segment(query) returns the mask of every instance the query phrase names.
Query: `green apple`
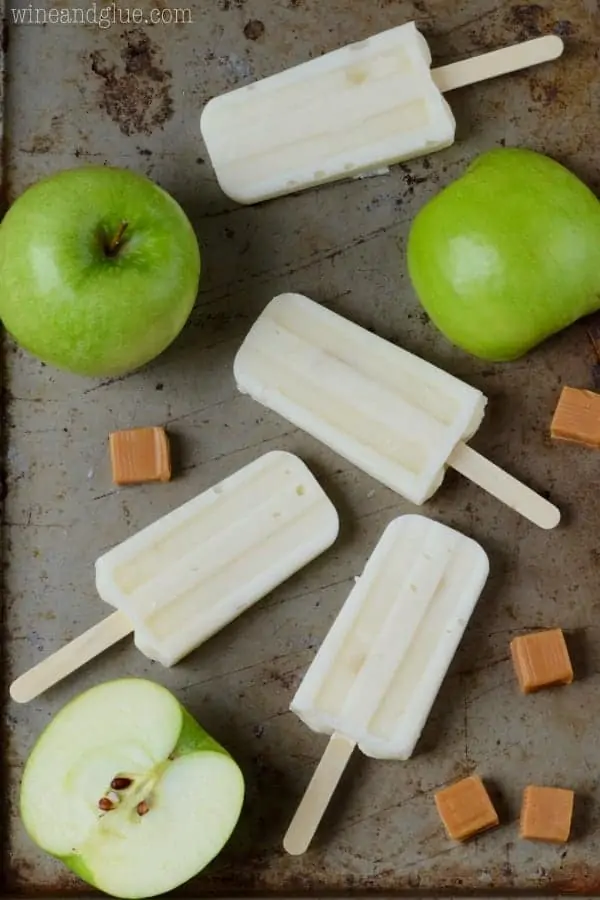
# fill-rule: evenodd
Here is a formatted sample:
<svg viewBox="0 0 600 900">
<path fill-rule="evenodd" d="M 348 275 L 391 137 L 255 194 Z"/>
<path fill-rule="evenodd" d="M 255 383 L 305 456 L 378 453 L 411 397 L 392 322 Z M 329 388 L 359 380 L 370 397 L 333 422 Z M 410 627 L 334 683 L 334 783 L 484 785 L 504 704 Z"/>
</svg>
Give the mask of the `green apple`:
<svg viewBox="0 0 600 900">
<path fill-rule="evenodd" d="M 200 251 L 192 226 L 178 203 L 152 180 L 128 170 L 112 167 L 90 166 L 60 171 L 26 189 L 8 210 L 0 227 L 0 320 L 18 343 L 43 361 L 83 376 L 116 376 L 137 369 L 161 353 L 181 331 L 195 302 L 200 274 Z"/>
<path fill-rule="evenodd" d="M 450 341 L 479 358 L 502 362 L 518 358 L 551 335 L 600 307 L 600 204 L 594 195 L 573 173 L 545 155 L 521 148 L 485 152 L 469 166 L 464 174 L 439 193 L 418 212 L 410 230 L 407 252 L 408 271 L 419 300 L 434 323 Z"/>
<path fill-rule="evenodd" d="M 238 821 L 244 798 L 244 782 L 240 769 L 228 753 L 210 737 L 166 689 L 148 680 L 129 678 L 104 683 L 81 694 L 63 708 L 41 734 L 26 763 L 20 791 L 20 811 L 25 828 L 37 846 L 61 860 L 87 883 L 117 898 L 144 898 L 168 892 L 200 872 L 224 847 Z"/>
</svg>

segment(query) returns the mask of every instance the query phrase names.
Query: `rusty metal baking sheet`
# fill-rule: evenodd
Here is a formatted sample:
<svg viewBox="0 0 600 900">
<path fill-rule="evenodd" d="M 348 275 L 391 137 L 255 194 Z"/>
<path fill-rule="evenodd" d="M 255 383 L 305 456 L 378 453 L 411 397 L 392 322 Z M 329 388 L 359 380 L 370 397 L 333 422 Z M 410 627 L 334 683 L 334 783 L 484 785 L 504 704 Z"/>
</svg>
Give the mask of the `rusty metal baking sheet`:
<svg viewBox="0 0 600 900">
<path fill-rule="evenodd" d="M 85 886 L 30 844 L 17 817 L 17 789 L 23 762 L 40 730 L 69 698 L 104 679 L 127 674 L 148 676 L 173 689 L 194 715 L 230 749 L 244 769 L 248 790 L 244 815 L 233 840 L 211 868 L 181 891 L 187 895 L 449 892 L 525 892 L 600 894 L 600 790 L 598 783 L 600 668 L 600 465 L 596 453 L 549 444 L 548 425 L 561 385 L 590 386 L 592 355 L 582 322 L 510 366 L 483 364 L 449 347 L 422 315 L 406 277 L 403 255 L 410 220 L 420 206 L 482 150 L 506 144 L 529 146 L 562 160 L 597 190 L 600 186 L 598 142 L 600 15 L 593 0 L 551 0 L 541 3 L 452 0 L 195 0 L 185 24 L 29 24 L 15 21 L 16 0 L 9 0 L 5 202 L 43 175 L 82 162 L 115 163 L 147 173 L 175 195 L 193 220 L 204 254 L 200 297 L 188 327 L 170 349 L 147 369 L 122 380 L 86 381 L 44 367 L 6 341 L 4 348 L 5 501 L 3 526 L 4 626 L 6 682 L 105 614 L 94 588 L 93 561 L 107 548 L 269 448 L 296 451 L 314 470 L 342 514 L 342 536 L 333 548 L 170 672 L 148 661 L 126 640 L 66 682 L 24 708 L 5 701 L 2 749 L 6 774 L 3 891 L 21 895 L 85 893 Z M 291 696 L 386 523 L 410 505 L 234 389 L 232 357 L 253 320 L 273 294 L 288 289 L 304 292 L 476 385 L 489 396 L 489 413 L 473 445 L 555 500 L 565 512 L 562 526 L 544 533 L 453 474 L 423 512 L 478 538 L 491 556 L 491 577 L 448 675 L 415 757 L 405 764 L 356 758 L 310 852 L 292 859 L 281 850 L 282 833 L 326 743 L 287 711 Z M 459 91 L 450 98 L 458 123 L 457 143 L 443 153 L 392 169 L 389 175 L 335 185 L 251 208 L 238 208 L 221 195 L 197 129 L 200 110 L 212 95 L 413 18 L 429 39 L 436 63 L 448 62 L 544 33 L 559 33 L 566 41 L 566 55 L 555 63 Z M 119 490 L 110 482 L 106 434 L 117 427 L 166 423 L 176 445 L 176 477 L 170 484 Z M 518 633 L 549 625 L 567 630 L 579 678 L 574 686 L 525 698 L 518 693 L 508 657 L 508 641 Z M 502 817 L 501 827 L 462 847 L 444 836 L 431 795 L 438 786 L 475 771 L 491 784 Z M 573 839 L 563 848 L 520 841 L 517 822 L 522 789 L 530 782 L 562 785 L 578 792 Z M 68 0 L 36 0 L 46 9 L 70 9 Z"/>
</svg>

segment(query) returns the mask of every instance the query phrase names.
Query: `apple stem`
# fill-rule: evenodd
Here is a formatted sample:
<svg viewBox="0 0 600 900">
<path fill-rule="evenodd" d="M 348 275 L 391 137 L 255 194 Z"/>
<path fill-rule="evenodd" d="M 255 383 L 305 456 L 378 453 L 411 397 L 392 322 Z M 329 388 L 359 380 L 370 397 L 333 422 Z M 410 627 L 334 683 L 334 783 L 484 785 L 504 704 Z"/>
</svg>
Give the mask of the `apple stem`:
<svg viewBox="0 0 600 900">
<path fill-rule="evenodd" d="M 128 222 L 122 220 L 116 232 L 110 240 L 106 248 L 106 254 L 109 256 L 115 256 L 121 244 L 123 236 L 128 226 Z"/>
</svg>

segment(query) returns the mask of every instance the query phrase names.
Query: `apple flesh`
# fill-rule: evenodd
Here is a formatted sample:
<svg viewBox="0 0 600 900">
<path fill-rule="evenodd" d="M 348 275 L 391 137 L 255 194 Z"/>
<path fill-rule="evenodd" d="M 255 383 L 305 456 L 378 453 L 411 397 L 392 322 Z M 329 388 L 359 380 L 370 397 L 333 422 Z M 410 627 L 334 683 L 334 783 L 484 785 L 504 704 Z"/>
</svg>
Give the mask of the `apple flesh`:
<svg viewBox="0 0 600 900">
<path fill-rule="evenodd" d="M 6 329 L 21 346 L 48 364 L 85 376 L 119 376 L 142 366 L 162 352 L 180 332 L 188 318 L 196 298 L 200 273 L 200 254 L 193 228 L 178 202 L 150 179 L 128 170 L 114 167 L 90 166 L 62 171 L 32 185 L 11 205 L 0 226 L 0 317 Z"/>
<path fill-rule="evenodd" d="M 407 252 L 408 271 L 419 300 L 436 326 L 451 341 L 474 356 L 493 361 L 513 361 L 553 334 L 600 307 L 600 204 L 594 195 L 575 175 L 551 158 L 529 150 L 507 148 L 487 152 L 475 160 L 462 175 L 432 199 L 417 214 L 410 230 Z"/>
<path fill-rule="evenodd" d="M 126 678 L 102 684 L 79 695 L 56 715 L 38 740 L 25 766 L 20 795 L 21 816 L 28 834 L 39 847 L 60 860 L 91 885 L 118 898 L 144 898 L 168 892 L 200 872 L 226 845 L 238 820 L 243 803 L 244 783 L 241 771 L 230 755 L 203 730 L 167 689 L 144 679 Z"/>
</svg>

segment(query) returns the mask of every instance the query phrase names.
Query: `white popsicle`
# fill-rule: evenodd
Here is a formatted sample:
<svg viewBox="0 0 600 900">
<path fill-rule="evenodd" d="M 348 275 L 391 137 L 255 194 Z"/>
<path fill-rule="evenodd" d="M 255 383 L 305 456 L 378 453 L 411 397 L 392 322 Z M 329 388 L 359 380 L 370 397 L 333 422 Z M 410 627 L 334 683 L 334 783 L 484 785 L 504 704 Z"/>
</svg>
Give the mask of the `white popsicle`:
<svg viewBox="0 0 600 900">
<path fill-rule="evenodd" d="M 376 171 L 398 162 L 440 150 L 454 143 L 455 120 L 442 92 L 556 58 L 563 52 L 562 39 L 552 34 L 430 71 L 431 57 L 428 43 L 411 21 L 209 100 L 200 117 L 200 128 L 222 191 L 239 203 L 249 204 L 321 184 Z"/>
<path fill-rule="evenodd" d="M 354 747 L 358 746 L 363 753 L 373 758 L 406 760 L 411 757 L 436 697 L 490 571 L 487 555 L 478 543 L 448 527 L 415 514 L 397 518 L 388 525 L 321 646 L 289 707 L 313 730 L 333 737 L 286 835 L 283 846 L 291 853 L 303 853 L 308 845 Z"/>
<path fill-rule="evenodd" d="M 280 450 L 264 455 L 115 547 L 96 561 L 96 585 L 101 598 L 119 611 L 21 676 L 11 687 L 12 698 L 25 703 L 134 630 L 135 645 L 149 658 L 171 667 L 326 549 L 336 540 L 339 527 L 337 512 L 305 464 L 297 456 Z"/>
<path fill-rule="evenodd" d="M 330 447 L 353 464 L 415 504 L 422 504 L 440 487 L 447 465 L 452 466 L 544 529 L 555 527 L 561 517 L 556 507 L 465 445 L 481 424 L 487 400 L 481 392 L 436 367 L 299 294 L 282 294 L 271 301 L 251 328 L 234 360 L 234 374 L 238 388 Z"/>
</svg>

